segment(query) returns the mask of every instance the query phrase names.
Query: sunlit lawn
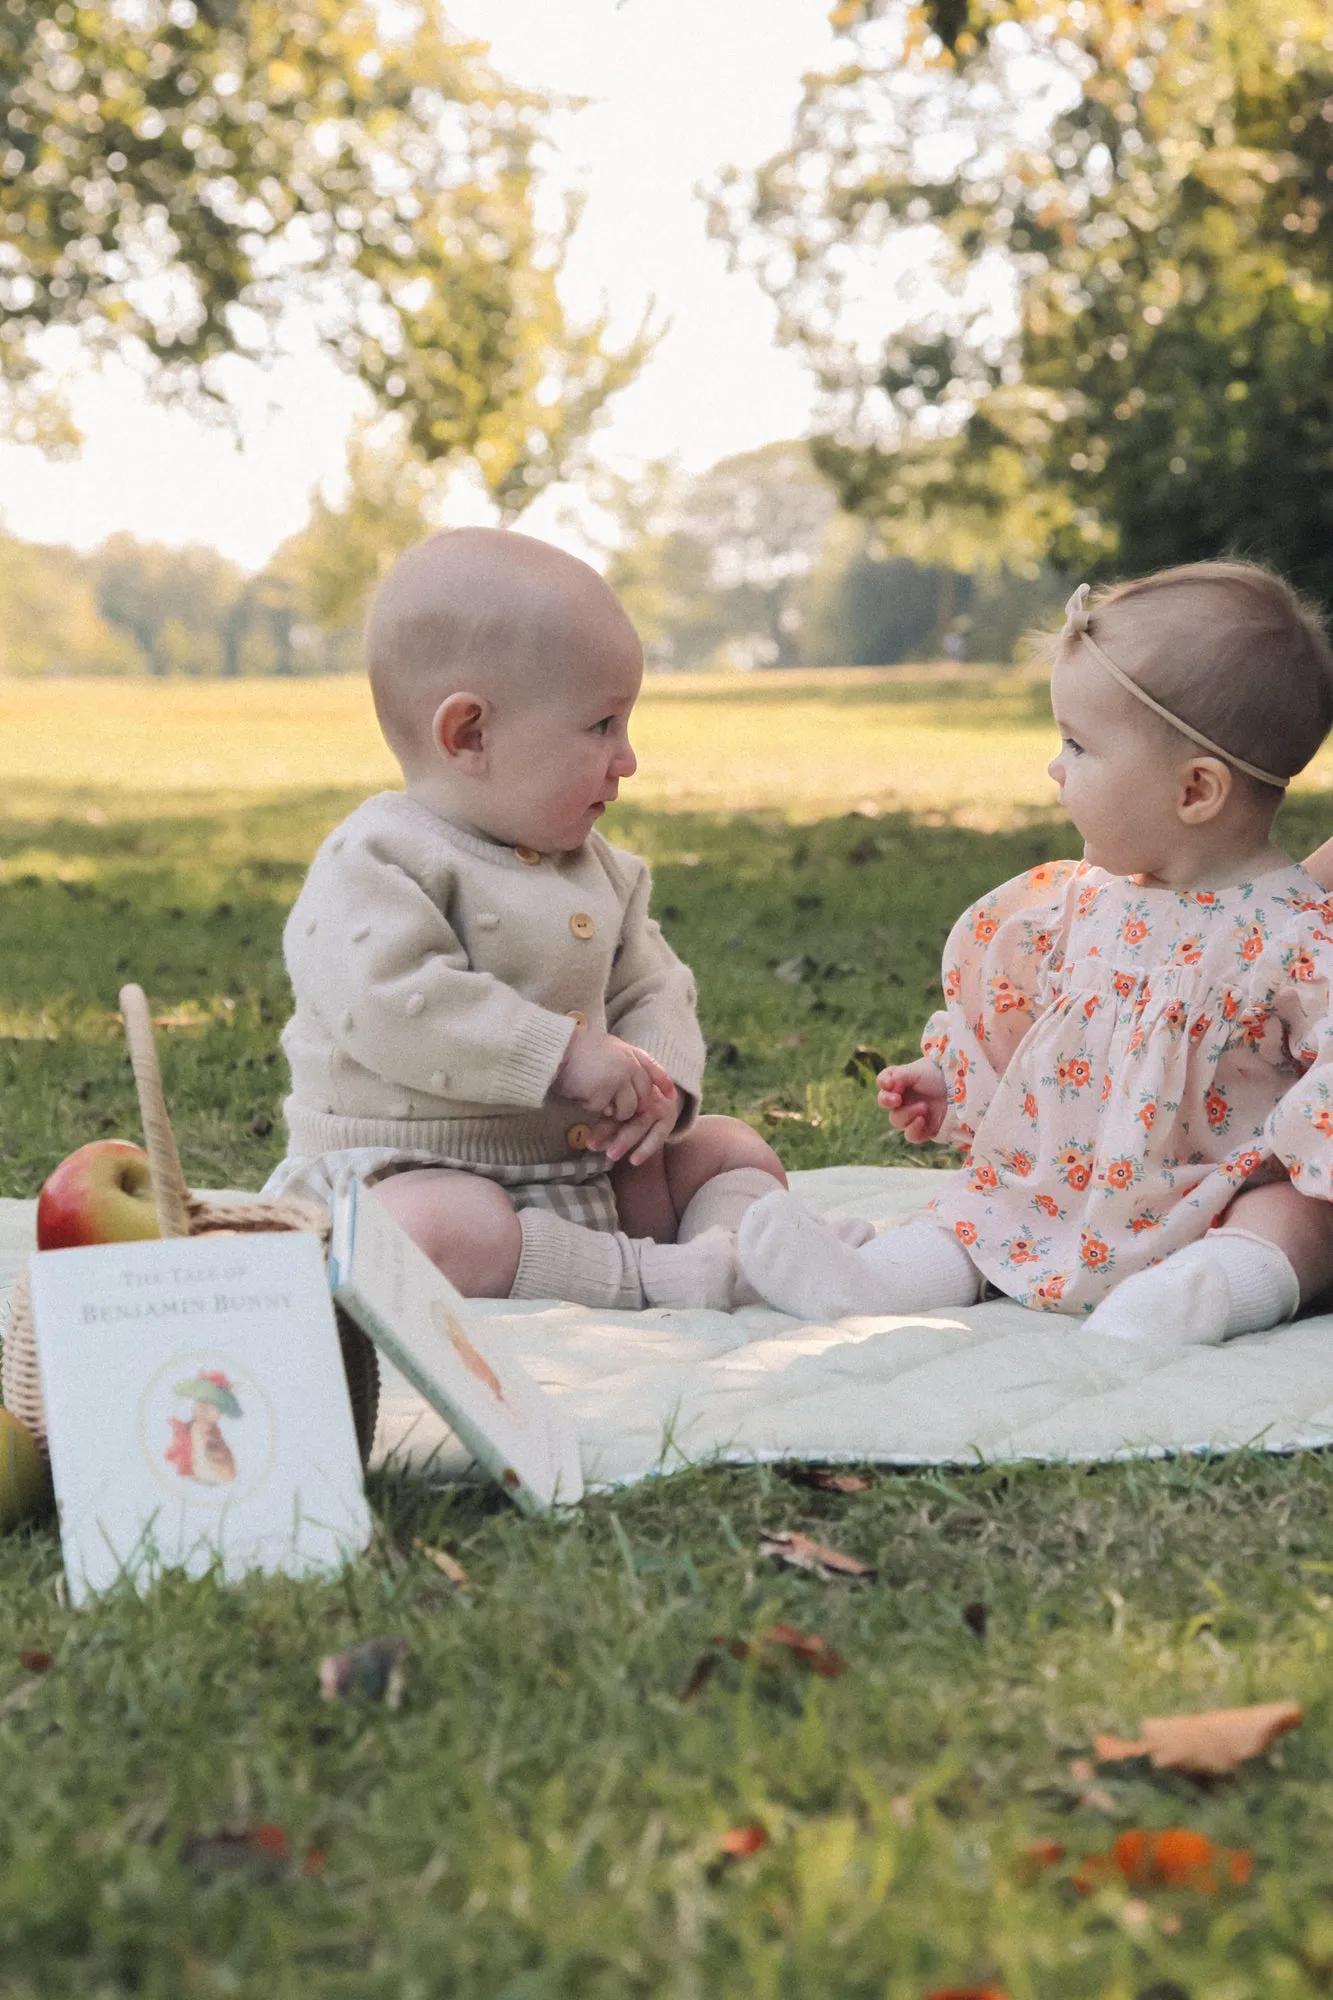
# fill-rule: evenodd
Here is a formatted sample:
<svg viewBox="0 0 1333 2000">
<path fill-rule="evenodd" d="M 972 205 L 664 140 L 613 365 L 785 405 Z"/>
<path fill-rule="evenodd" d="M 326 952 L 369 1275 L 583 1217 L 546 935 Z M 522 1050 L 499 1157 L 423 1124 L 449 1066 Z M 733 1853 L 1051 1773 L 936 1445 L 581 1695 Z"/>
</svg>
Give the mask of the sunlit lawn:
<svg viewBox="0 0 1333 2000">
<path fill-rule="evenodd" d="M 1330 1469 L 1317 1455 L 1098 1469 L 876 1476 L 865 1494 L 814 1493 L 768 1471 L 702 1470 L 586 1504 L 570 1522 L 534 1525 L 484 1494 L 375 1481 L 376 1552 L 337 1586 L 173 1587 L 74 1617 L 59 1602 L 57 1541 L 49 1524 L 7 1540 L 0 1562 L 0 1992 L 11 1995 L 510 2000 L 920 1999 L 936 1987 L 991 1986 L 1018 2000 L 1276 2000 L 1333 1991 Z M 174 1026 L 163 1032 L 168 1092 L 193 1181 L 257 1185 L 280 1148 L 281 923 L 314 842 L 366 790 L 389 776 L 355 682 L 190 686 L 68 682 L 0 687 L 0 1083 L 0 1193 L 30 1195 L 60 1156 L 91 1136 L 136 1131 L 131 1086 L 113 1011 L 120 981 L 137 975 Z M 699 974 L 712 1102 L 761 1124 L 793 1165 L 906 1157 L 846 1067 L 854 1046 L 908 1053 L 931 1002 L 949 918 L 986 884 L 1074 841 L 1050 817 L 1039 687 L 1005 675 L 937 686 L 903 675 L 651 684 L 637 730 L 643 769 L 610 831 L 655 862 L 658 913 Z M 1309 1716 L 1274 1756 L 1209 1787 L 1135 1771 L 1092 1789 L 1069 1773 L 1099 1727 L 1131 1731 L 1144 1713 L 1291 1695 Z M 1072 1865 L 1136 1824 L 1193 1826 L 1256 1856 L 1246 1888 L 1077 1894 Z M 412 1668 L 404 1708 L 331 1713 L 315 1696 L 318 1656 L 376 1631 L 408 1636 Z M 849 1663 L 835 1681 L 729 1659 L 691 1701 L 681 1695 L 714 1635 L 752 1636 L 779 1618 L 825 1635 Z M 880 1566 L 875 1584 L 851 1590 L 772 1570 L 755 1551 L 760 1528 L 799 1526 Z M 296 1860 L 210 1871 L 193 1838 L 280 1825 Z M 1333 799 L 1309 791 L 1287 808 L 1288 839 L 1299 854 L 1333 827 Z M 755 1822 L 769 1835 L 762 1853 L 719 1866 L 721 1833 Z M 415 1547 L 418 1539 L 456 1553 L 473 1583 L 456 1595 Z M 57 1654 L 25 1706 L 21 1647 Z M 1068 1860 L 1034 1877 L 1025 1852 L 1037 1839 L 1060 1843 Z M 773 976 L 792 957 L 809 961 L 796 985 Z M 985 1604 L 984 1639 L 962 1616 Z"/>
</svg>

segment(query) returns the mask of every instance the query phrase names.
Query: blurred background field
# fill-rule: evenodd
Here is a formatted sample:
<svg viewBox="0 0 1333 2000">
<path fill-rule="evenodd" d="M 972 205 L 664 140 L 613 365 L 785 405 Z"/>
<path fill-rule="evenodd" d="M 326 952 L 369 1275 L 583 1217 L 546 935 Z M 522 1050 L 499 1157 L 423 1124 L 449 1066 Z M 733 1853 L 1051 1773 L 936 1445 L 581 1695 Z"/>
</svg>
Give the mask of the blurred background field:
<svg viewBox="0 0 1333 2000">
<path fill-rule="evenodd" d="M 643 810 L 779 813 L 794 823 L 850 810 L 905 811 L 982 830 L 1003 828 L 1054 809 L 1054 788 L 1045 771 L 1055 747 L 1043 678 L 1031 670 L 947 665 L 882 669 L 649 675 L 632 729 L 640 770 L 625 788 L 626 801 Z M 14 820 L 60 812 L 147 816 L 175 811 L 181 800 L 216 802 L 333 790 L 367 793 L 398 781 L 360 675 L 220 680 L 0 680 L 0 810 Z M 1333 783 L 1333 748 L 1326 747 L 1293 788 L 1302 795 Z"/>
</svg>

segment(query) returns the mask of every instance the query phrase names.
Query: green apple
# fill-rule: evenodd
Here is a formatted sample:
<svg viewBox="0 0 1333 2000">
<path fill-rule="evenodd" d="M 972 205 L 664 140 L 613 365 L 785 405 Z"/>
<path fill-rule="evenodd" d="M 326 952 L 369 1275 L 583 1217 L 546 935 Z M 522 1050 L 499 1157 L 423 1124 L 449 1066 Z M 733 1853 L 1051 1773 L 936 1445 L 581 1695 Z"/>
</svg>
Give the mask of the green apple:
<svg viewBox="0 0 1333 2000">
<path fill-rule="evenodd" d="M 142 1148 L 122 1140 L 100 1140 L 85 1145 L 66 1158 L 49 1177 L 39 1195 L 37 1210 L 37 1243 L 39 1251 L 154 1238 L 160 1236 L 148 1155 Z"/>
<path fill-rule="evenodd" d="M 0 1531 L 8 1530 L 29 1515 L 41 1510 L 49 1499 L 49 1479 L 47 1469 L 32 1434 L 10 1411 L 0 1408 Z"/>
</svg>

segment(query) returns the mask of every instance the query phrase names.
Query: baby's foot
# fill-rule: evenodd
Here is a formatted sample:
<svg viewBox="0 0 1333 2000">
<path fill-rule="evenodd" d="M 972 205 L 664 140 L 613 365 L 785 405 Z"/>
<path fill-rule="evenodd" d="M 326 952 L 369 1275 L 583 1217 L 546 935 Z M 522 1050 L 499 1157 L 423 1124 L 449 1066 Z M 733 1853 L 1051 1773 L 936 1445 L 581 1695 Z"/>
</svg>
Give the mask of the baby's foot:
<svg viewBox="0 0 1333 2000">
<path fill-rule="evenodd" d="M 821 1319 L 893 1309 L 884 1303 L 884 1283 L 860 1260 L 859 1248 L 842 1240 L 823 1220 L 813 1215 L 792 1194 L 779 1190 L 756 1203 L 742 1219 L 737 1235 L 737 1253 L 743 1276 L 768 1304 L 803 1319 Z"/>
<path fill-rule="evenodd" d="M 849 1246 L 790 1194 L 779 1192 L 757 1203 L 743 1219 L 738 1232 L 738 1256 L 743 1274 L 770 1304 L 805 1319 L 829 1319 L 854 1314 L 908 1313 L 975 1303 L 981 1286 L 978 1273 L 956 1238 L 940 1224 L 920 1219 L 873 1236 L 857 1248 Z"/>
<path fill-rule="evenodd" d="M 732 1308 L 737 1266 L 734 1232 L 719 1226 L 705 1231 L 687 1243 L 660 1244 L 645 1238 L 637 1244 L 640 1277 L 647 1306 L 728 1311 Z"/>
<path fill-rule="evenodd" d="M 875 1225 L 861 1218 L 821 1218 L 822 1225 L 841 1243 L 855 1251 L 876 1236 Z M 738 1261 L 732 1301 L 733 1310 L 767 1303 L 760 1291 L 751 1283 Z"/>
<path fill-rule="evenodd" d="M 1121 1282 L 1086 1320 L 1086 1330 L 1126 1341 L 1177 1347 L 1218 1344 L 1244 1333 L 1269 1329 L 1291 1318 L 1299 1302 L 1299 1285 L 1288 1259 L 1277 1246 L 1238 1230 L 1221 1230 L 1168 1256 L 1164 1261 Z"/>
</svg>

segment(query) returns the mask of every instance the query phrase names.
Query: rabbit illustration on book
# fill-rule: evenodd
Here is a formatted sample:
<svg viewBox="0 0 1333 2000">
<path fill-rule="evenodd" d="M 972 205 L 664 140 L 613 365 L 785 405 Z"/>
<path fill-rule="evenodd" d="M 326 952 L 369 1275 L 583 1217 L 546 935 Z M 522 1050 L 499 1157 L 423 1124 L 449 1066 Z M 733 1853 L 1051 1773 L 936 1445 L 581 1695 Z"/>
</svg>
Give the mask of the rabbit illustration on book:
<svg viewBox="0 0 1333 2000">
<path fill-rule="evenodd" d="M 237 1478 L 236 1459 L 221 1429 L 221 1417 L 241 1418 L 243 1411 L 229 1378 L 219 1370 L 206 1370 L 194 1377 L 174 1383 L 173 1394 L 190 1398 L 193 1406 L 190 1420 L 169 1416 L 172 1436 L 164 1457 L 180 1476 L 211 1487 L 228 1484 Z"/>
</svg>

